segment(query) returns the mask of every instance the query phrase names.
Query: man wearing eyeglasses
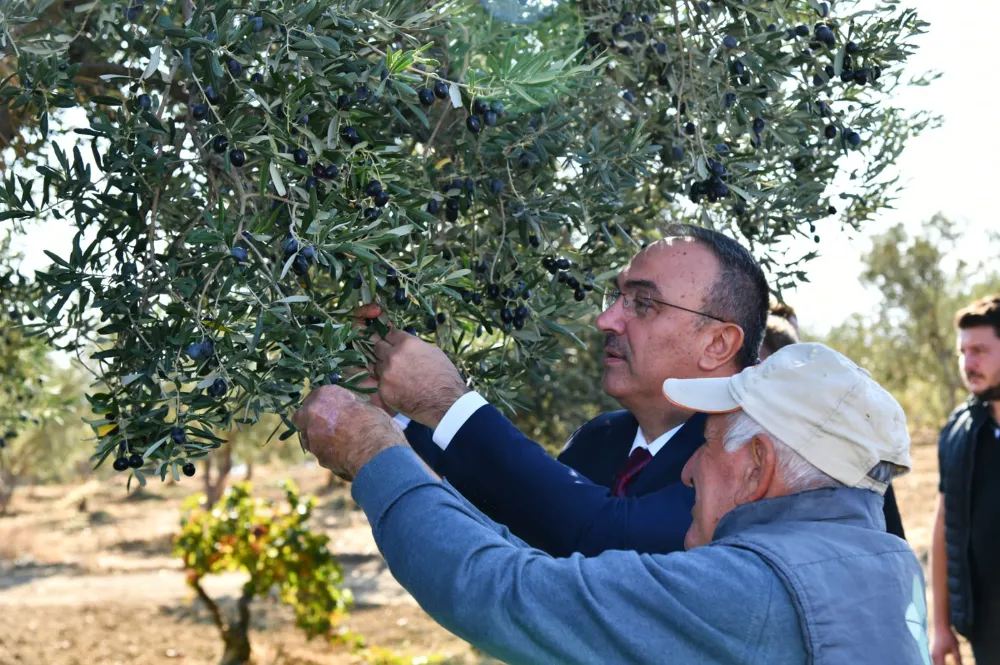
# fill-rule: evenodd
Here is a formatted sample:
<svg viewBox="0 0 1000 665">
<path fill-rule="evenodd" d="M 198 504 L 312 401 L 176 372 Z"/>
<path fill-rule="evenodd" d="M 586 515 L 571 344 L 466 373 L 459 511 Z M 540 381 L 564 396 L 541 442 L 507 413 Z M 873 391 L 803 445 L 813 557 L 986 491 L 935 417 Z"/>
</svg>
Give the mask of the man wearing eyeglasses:
<svg viewBox="0 0 1000 665">
<path fill-rule="evenodd" d="M 387 409 L 406 415 L 397 417 L 413 450 L 476 506 L 530 544 L 558 557 L 578 552 L 590 555 L 616 548 L 655 553 L 680 552 L 690 522 L 695 492 L 681 482 L 681 469 L 703 442 L 705 416 L 665 402 L 661 388 L 666 378 L 728 377 L 757 362 L 768 313 L 768 289 L 764 273 L 748 251 L 734 240 L 711 230 L 689 225 L 671 225 L 660 239 L 633 257 L 606 295 L 604 312 L 597 318 L 597 326 L 605 335 L 603 389 L 625 409 L 602 415 L 578 428 L 556 461 L 478 394 L 470 391 L 441 349 L 397 330 L 376 344 L 379 400 Z"/>
</svg>

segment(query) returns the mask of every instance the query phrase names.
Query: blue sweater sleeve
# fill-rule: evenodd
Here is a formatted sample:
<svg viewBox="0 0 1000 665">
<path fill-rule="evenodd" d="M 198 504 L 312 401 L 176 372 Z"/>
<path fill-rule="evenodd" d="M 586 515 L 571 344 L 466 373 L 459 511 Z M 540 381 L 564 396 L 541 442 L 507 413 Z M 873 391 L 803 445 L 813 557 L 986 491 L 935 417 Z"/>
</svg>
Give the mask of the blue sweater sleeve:
<svg viewBox="0 0 1000 665">
<path fill-rule="evenodd" d="M 540 446 L 526 437 L 494 407 L 486 405 L 476 411 L 457 432 L 434 468 L 478 508 L 494 520 L 506 525 L 520 538 L 553 556 L 567 556 L 575 552 L 591 555 L 608 550 L 628 549 L 643 553 L 667 553 L 683 549 L 683 540 L 690 523 L 690 513 L 694 500 L 694 491 L 678 482 L 641 497 L 615 498 L 606 487 L 598 485 L 554 459 Z"/>
<path fill-rule="evenodd" d="M 763 561 L 751 553 L 728 547 L 704 547 L 691 552 L 652 556 L 615 550 L 595 557 L 554 558 L 523 543 L 467 503 L 448 485 L 435 481 L 408 448 L 398 447 L 382 452 L 360 471 L 351 492 L 369 519 L 378 546 L 395 578 L 410 592 L 424 610 L 448 630 L 507 663 L 649 664 L 684 663 L 691 665 L 724 662 L 805 662 L 805 654 L 791 599 Z M 769 641 L 777 645 L 760 654 Z"/>
</svg>

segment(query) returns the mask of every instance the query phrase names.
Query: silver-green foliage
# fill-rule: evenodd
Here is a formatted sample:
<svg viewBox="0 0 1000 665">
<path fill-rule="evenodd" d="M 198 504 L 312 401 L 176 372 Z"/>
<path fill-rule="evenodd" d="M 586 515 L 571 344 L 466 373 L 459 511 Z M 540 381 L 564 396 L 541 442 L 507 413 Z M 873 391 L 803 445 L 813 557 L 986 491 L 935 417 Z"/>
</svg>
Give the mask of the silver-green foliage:
<svg viewBox="0 0 1000 665">
<path fill-rule="evenodd" d="M 161 478 L 220 443 L 213 428 L 256 422 L 263 413 L 287 414 L 307 386 L 337 379 L 354 386 L 369 358 L 369 331 L 390 323 L 436 339 L 477 387 L 505 405 L 517 405 L 519 382 L 557 360 L 594 310 L 602 284 L 667 219 L 709 224 L 735 234 L 756 249 L 779 287 L 804 276 L 803 257 L 785 257 L 775 244 L 792 234 L 861 226 L 889 202 L 896 188 L 892 166 L 906 139 L 934 121 L 904 113 L 890 103 L 916 36 L 927 27 L 911 12 L 886 3 L 866 12 L 804 0 L 641 3 L 570 2 L 534 24 L 504 24 L 470 3 L 362 0 L 324 2 L 147 0 L 43 0 L 35 5 L 1 0 L 3 50 L 0 131 L 9 141 L 8 174 L 0 191 L 0 217 L 23 231 L 33 219 L 59 217 L 72 229 L 74 248 L 37 276 L 43 295 L 22 308 L 43 318 L 25 328 L 64 349 L 99 347 L 92 357 L 100 382 L 89 400 L 99 415 L 96 460 L 137 451 Z M 351 326 L 350 309 L 374 300 L 386 311 L 368 330 Z"/>
</svg>

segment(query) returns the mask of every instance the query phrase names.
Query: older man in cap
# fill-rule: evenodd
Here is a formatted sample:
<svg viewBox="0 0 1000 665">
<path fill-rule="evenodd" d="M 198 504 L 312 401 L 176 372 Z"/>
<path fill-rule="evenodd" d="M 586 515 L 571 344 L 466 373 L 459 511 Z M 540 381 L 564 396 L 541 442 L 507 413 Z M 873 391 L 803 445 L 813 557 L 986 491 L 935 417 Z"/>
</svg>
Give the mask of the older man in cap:
<svg viewBox="0 0 1000 665">
<path fill-rule="evenodd" d="M 851 361 L 820 344 L 797 344 L 778 351 L 765 362 L 731 377 L 665 381 L 665 398 L 684 408 L 709 413 L 705 444 L 690 459 L 681 475 L 697 496 L 684 551 L 660 556 L 623 551 L 555 558 L 532 548 L 486 517 L 426 470 L 389 417 L 341 388 L 325 387 L 313 392 L 295 418 L 304 442 L 323 465 L 353 482 L 352 495 L 366 513 L 390 570 L 433 618 L 480 649 L 510 663 L 683 663 L 687 664 L 860 663 L 929 665 L 924 584 L 920 566 L 907 544 L 884 530 L 882 495 L 890 478 L 909 469 L 909 443 L 904 414 L 896 401 Z"/>
</svg>

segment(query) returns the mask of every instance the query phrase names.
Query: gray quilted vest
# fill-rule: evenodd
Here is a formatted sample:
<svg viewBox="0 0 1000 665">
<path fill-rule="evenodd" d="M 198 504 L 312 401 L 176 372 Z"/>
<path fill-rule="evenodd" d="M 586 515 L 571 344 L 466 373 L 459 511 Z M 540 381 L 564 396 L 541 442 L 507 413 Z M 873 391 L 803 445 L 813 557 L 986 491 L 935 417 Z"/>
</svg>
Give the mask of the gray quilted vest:
<svg viewBox="0 0 1000 665">
<path fill-rule="evenodd" d="M 924 580 L 920 565 L 907 542 L 885 532 L 882 497 L 867 489 L 840 488 L 811 491 L 747 504 L 730 512 L 720 521 L 710 546 L 723 545 L 750 550 L 766 561 L 782 581 L 794 601 L 811 665 L 930 665 Z"/>
</svg>

